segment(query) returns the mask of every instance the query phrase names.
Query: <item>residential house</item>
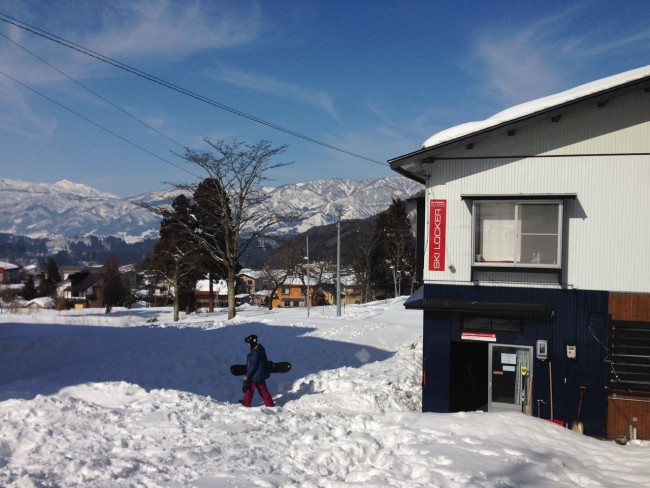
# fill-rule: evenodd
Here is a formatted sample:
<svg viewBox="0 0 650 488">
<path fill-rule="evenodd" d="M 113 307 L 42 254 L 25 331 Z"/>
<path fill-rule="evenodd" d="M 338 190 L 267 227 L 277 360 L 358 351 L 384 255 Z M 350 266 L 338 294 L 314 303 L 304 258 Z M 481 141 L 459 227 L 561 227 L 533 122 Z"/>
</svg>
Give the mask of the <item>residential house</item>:
<svg viewBox="0 0 650 488">
<path fill-rule="evenodd" d="M 83 268 L 79 271 L 66 274 L 67 278 L 57 284 L 57 296 L 61 298 L 65 303 L 65 308 L 98 308 L 103 306 L 103 300 L 104 296 L 103 289 L 104 271 L 103 266 L 94 266 L 92 267 Z"/>
<path fill-rule="evenodd" d="M 406 308 L 423 310 L 423 411 L 446 412 L 477 410 L 522 412 L 569 425 L 580 419 L 586 434 L 594 436 L 650 438 L 650 266 L 641 264 L 650 254 L 650 191 L 650 65 L 511 108 L 485 120 L 453 127 L 431 136 L 420 149 L 389 161 L 393 170 L 427 187 L 419 203 L 418 256 L 424 284 L 405 304 Z"/>
<path fill-rule="evenodd" d="M 34 310 L 49 309 L 54 309 L 56 304 L 54 300 L 50 297 L 39 297 L 28 301 L 22 306 L 25 308 Z"/>
<path fill-rule="evenodd" d="M 351 273 L 340 276 L 341 299 L 341 303 L 345 305 L 350 304 L 360 304 L 362 297 L 361 288 L 357 283 L 355 275 Z M 331 298 L 335 299 L 335 295 Z"/>
<path fill-rule="evenodd" d="M 210 290 L 210 280 L 208 279 L 198 280 L 195 290 L 196 304 L 197 309 L 199 307 L 208 308 L 210 303 L 210 298 L 211 296 L 215 307 L 226 307 L 228 299 L 228 287 L 225 279 L 212 280 L 212 293 Z"/>
<path fill-rule="evenodd" d="M 17 284 L 21 282 L 21 274 L 22 270 L 21 266 L 12 263 L 0 261 L 0 284 Z"/>
<path fill-rule="evenodd" d="M 272 299 L 272 304 L 273 308 L 288 307 L 307 307 L 307 281 L 306 277 L 302 278 L 294 276 L 287 279 L 284 284 L 278 287 Z M 315 282 L 309 285 L 310 302 L 310 306 L 314 305 L 312 299 L 317 290 L 317 286 Z"/>
</svg>

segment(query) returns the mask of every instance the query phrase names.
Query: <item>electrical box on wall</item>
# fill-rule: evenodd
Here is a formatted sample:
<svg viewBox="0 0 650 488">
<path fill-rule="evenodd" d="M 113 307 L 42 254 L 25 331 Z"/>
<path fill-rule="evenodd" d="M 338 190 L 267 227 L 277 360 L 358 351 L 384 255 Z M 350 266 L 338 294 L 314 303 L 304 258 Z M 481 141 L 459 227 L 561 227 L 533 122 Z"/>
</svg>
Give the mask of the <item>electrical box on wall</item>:
<svg viewBox="0 0 650 488">
<path fill-rule="evenodd" d="M 566 346 L 567 352 L 567 358 L 572 359 L 576 359 L 576 346 L 574 345 L 568 345 Z"/>
<path fill-rule="evenodd" d="M 536 341 L 536 355 L 537 359 L 542 360 L 546 360 L 548 356 L 548 344 L 546 340 L 540 340 L 542 339 Z"/>
</svg>

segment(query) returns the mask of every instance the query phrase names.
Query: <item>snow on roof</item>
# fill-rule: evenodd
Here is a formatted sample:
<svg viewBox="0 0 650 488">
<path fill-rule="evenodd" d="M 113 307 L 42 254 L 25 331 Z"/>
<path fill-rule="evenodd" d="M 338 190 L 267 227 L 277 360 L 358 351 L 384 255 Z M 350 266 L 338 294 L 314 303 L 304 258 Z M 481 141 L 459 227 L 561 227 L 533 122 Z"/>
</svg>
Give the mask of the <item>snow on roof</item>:
<svg viewBox="0 0 650 488">
<path fill-rule="evenodd" d="M 221 295 L 226 295 L 228 290 L 227 289 L 227 282 L 222 279 L 217 280 L 213 280 L 213 293 Z M 195 291 L 200 292 L 209 292 L 210 288 L 210 279 L 205 279 L 203 280 L 199 280 L 196 285 Z"/>
<path fill-rule="evenodd" d="M 650 76 L 650 65 L 632 70 L 591 82 L 559 93 L 520 104 L 509 108 L 481 121 L 475 121 L 462 124 L 446 129 L 433 135 L 423 143 L 423 148 L 431 147 L 463 137 L 511 121 L 576 100 L 634 81 Z"/>
<path fill-rule="evenodd" d="M 51 309 L 55 308 L 55 304 L 54 300 L 50 297 L 39 297 L 31 300 L 25 303 L 24 306 L 26 308 L 44 308 Z"/>
<path fill-rule="evenodd" d="M 263 271 L 255 270 L 248 268 L 242 268 L 237 275 L 240 276 L 245 275 L 256 279 L 260 278 L 264 276 L 264 272 Z"/>
</svg>

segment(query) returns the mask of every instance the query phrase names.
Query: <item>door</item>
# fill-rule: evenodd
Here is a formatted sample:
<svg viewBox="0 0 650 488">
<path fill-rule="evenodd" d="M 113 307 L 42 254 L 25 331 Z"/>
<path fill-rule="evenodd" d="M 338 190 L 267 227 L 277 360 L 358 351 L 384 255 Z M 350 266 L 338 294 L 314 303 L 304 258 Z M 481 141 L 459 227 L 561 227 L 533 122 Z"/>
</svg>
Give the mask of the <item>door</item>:
<svg viewBox="0 0 650 488">
<path fill-rule="evenodd" d="M 533 350 L 532 346 L 507 345 L 499 344 L 490 344 L 488 356 L 488 411 L 522 411 L 529 396 L 529 380 L 532 374 L 532 358 Z"/>
<path fill-rule="evenodd" d="M 488 344 L 484 342 L 464 341 L 451 341 L 450 376 L 450 412 L 469 411 L 487 411 L 488 405 Z"/>
</svg>

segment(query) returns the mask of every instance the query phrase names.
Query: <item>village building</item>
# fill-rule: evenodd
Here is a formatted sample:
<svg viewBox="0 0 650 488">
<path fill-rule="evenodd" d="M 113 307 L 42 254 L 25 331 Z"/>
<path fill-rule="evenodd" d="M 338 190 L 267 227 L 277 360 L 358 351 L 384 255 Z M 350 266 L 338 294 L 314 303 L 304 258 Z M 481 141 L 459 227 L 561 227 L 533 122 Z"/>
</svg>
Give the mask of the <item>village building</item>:
<svg viewBox="0 0 650 488">
<path fill-rule="evenodd" d="M 643 264 L 650 253 L 650 190 L 650 65 L 581 86 L 561 93 L 513 107 L 485 120 L 461 125 L 432 135 L 419 150 L 388 161 L 395 171 L 426 186 L 424 195 L 418 202 L 418 258 L 424 285 L 405 303 L 406 308 L 423 310 L 423 411 L 438 412 L 472 411 L 519 411 L 570 426 L 574 424 L 593 436 L 650 438 L 650 266 Z"/>
<path fill-rule="evenodd" d="M 307 277 L 291 276 L 282 285 L 277 288 L 272 298 L 272 304 L 273 308 L 305 307 L 308 305 L 307 290 L 309 287 L 309 306 L 313 306 L 318 303 L 319 297 L 317 285 L 315 281 L 311 282 L 307 288 L 307 281 Z"/>
<path fill-rule="evenodd" d="M 21 283 L 22 273 L 22 267 L 18 265 L 12 263 L 0 261 L 0 284 L 16 284 Z"/>
<path fill-rule="evenodd" d="M 98 308 L 103 306 L 104 292 L 103 284 L 105 272 L 103 266 L 93 266 L 91 267 L 82 267 L 79 269 L 66 269 L 64 272 L 64 279 L 56 285 L 57 289 L 57 294 L 64 308 L 73 308 L 77 309 L 88 308 Z"/>
</svg>

